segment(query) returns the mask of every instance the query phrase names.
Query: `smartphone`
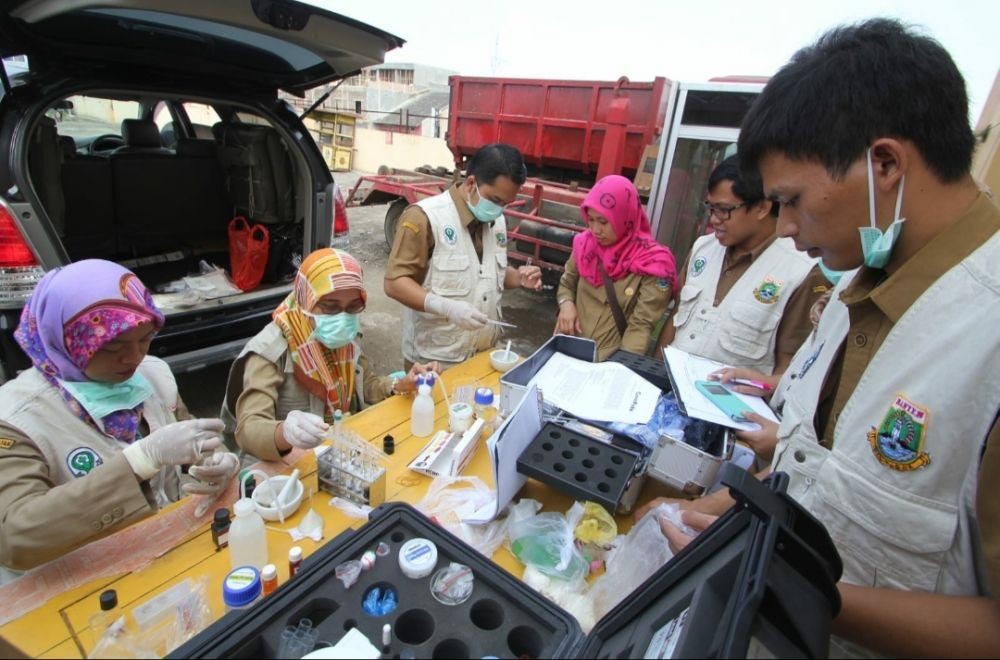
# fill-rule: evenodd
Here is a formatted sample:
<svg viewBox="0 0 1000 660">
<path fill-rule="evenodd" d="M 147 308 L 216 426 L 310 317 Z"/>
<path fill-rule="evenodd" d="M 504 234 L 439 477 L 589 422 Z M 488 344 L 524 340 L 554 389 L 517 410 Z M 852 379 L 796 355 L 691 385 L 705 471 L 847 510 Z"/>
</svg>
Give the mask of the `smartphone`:
<svg viewBox="0 0 1000 660">
<path fill-rule="evenodd" d="M 695 382 L 697 389 L 703 394 L 716 406 L 735 422 L 743 423 L 749 421 L 744 414 L 754 410 L 733 393 L 717 382 L 700 380 Z"/>
</svg>

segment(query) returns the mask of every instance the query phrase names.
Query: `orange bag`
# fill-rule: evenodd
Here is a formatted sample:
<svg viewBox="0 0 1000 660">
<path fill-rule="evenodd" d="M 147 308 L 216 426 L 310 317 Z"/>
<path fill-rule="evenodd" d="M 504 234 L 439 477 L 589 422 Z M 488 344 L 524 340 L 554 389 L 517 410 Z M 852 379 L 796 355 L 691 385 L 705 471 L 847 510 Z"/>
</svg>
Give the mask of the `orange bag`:
<svg viewBox="0 0 1000 660">
<path fill-rule="evenodd" d="M 228 231 L 230 262 L 232 278 L 236 286 L 244 292 L 253 290 L 259 285 L 266 269 L 269 252 L 269 233 L 266 227 L 260 224 L 249 225 L 245 217 L 237 216 L 230 221 Z"/>
</svg>

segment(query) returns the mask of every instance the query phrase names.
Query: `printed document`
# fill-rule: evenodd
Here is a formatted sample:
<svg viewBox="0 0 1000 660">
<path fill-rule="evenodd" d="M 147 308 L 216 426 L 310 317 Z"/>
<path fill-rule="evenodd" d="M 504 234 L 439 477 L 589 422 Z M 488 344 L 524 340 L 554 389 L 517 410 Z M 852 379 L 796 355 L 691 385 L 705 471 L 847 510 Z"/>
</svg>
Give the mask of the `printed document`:
<svg viewBox="0 0 1000 660">
<path fill-rule="evenodd" d="M 742 430 L 760 430 L 759 424 L 735 422 L 724 413 L 695 386 L 695 382 L 701 380 L 711 380 L 708 374 L 728 366 L 718 362 L 691 354 L 668 345 L 662 350 L 675 390 L 675 394 L 686 410 L 687 416 Z M 775 422 L 779 421 L 774 412 L 762 398 L 733 392 L 733 394 L 760 415 Z"/>
<path fill-rule="evenodd" d="M 652 416 L 661 390 L 622 364 L 612 362 L 594 363 L 584 361 L 556 352 L 530 381 L 542 391 L 545 401 L 554 405 L 579 418 L 596 421 L 642 424 L 648 422 Z"/>
</svg>

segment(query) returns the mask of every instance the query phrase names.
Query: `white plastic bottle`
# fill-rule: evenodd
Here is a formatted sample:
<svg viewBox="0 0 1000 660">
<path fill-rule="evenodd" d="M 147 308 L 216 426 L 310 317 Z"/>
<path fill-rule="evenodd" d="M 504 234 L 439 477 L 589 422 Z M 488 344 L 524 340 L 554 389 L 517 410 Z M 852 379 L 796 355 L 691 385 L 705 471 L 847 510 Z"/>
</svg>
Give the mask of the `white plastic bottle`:
<svg viewBox="0 0 1000 660">
<path fill-rule="evenodd" d="M 254 504 L 250 498 L 242 498 L 234 503 L 235 518 L 231 523 L 229 535 L 229 550 L 232 567 L 253 566 L 259 570 L 268 563 L 267 542 L 264 521 L 254 508 Z"/>
<path fill-rule="evenodd" d="M 422 375 L 417 377 L 417 394 L 414 399 L 411 410 L 411 434 L 416 437 L 427 437 L 433 433 L 435 408 L 430 386 Z"/>
</svg>

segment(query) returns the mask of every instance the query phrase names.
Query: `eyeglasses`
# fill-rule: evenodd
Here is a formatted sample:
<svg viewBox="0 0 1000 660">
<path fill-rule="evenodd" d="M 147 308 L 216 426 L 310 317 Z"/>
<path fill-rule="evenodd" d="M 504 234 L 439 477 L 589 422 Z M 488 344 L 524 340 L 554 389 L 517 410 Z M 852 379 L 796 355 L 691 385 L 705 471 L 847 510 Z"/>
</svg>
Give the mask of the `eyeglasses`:
<svg viewBox="0 0 1000 660">
<path fill-rule="evenodd" d="M 366 302 L 360 298 L 348 304 L 346 307 L 341 307 L 338 303 L 329 301 L 321 301 L 316 304 L 313 310 L 313 314 L 334 315 L 346 312 L 352 314 L 360 314 L 366 307 Z"/>
<path fill-rule="evenodd" d="M 747 207 L 747 202 L 732 206 L 720 206 L 706 201 L 703 202 L 707 215 L 713 215 L 721 221 L 728 221 L 731 217 L 731 213 L 742 207 Z"/>
</svg>

